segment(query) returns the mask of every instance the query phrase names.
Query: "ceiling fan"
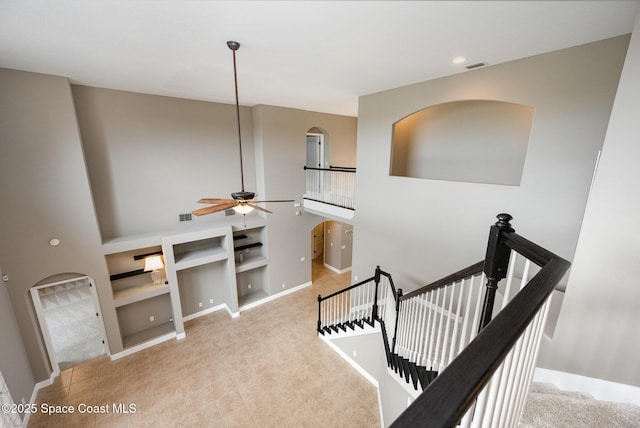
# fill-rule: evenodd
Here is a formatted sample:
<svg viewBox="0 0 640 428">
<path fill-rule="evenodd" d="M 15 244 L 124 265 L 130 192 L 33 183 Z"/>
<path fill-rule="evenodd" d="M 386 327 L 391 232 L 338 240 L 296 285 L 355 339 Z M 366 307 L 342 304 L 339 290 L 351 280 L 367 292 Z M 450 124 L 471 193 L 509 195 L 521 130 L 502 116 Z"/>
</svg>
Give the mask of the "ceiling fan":
<svg viewBox="0 0 640 428">
<path fill-rule="evenodd" d="M 240 160 L 241 183 L 242 189 L 240 192 L 235 192 L 231 194 L 232 199 L 222 198 L 201 198 L 197 203 L 212 204 L 210 206 L 192 211 L 193 215 L 200 216 L 230 209 L 234 209 L 237 213 L 245 215 L 249 213 L 254 209 L 268 213 L 273 212 L 257 205 L 257 203 L 272 202 L 294 202 L 294 200 L 279 200 L 257 201 L 253 200 L 255 196 L 254 192 L 245 191 L 242 155 L 242 147 L 241 136 L 240 117 L 236 63 L 236 52 L 240 47 L 240 43 L 233 41 L 228 41 L 227 45 L 233 52 L 234 77 L 235 87 L 236 111 L 238 135 Z"/>
</svg>

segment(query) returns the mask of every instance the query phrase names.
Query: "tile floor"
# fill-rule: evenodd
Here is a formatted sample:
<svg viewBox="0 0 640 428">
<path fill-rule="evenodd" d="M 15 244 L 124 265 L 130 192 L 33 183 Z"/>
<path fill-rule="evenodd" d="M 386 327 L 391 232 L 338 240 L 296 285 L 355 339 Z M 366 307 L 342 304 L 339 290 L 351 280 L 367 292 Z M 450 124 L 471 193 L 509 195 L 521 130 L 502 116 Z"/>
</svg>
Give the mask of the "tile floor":
<svg viewBox="0 0 640 428">
<path fill-rule="evenodd" d="M 122 414 L 110 413 L 106 414 L 84 413 L 44 415 L 39 413 L 31 415 L 29 427 L 212 427 L 380 427 L 377 390 L 316 336 L 317 310 L 317 294 L 325 295 L 349 285 L 350 273 L 338 275 L 316 263 L 314 267 L 314 282 L 312 286 L 241 313 L 240 317 L 233 319 L 224 310 L 185 323 L 187 338 L 180 341 L 172 340 L 112 362 L 106 357 L 84 363 L 61 373 L 52 385 L 39 390 L 37 404 L 58 405 L 108 405 L 112 411 L 112 404 L 135 405 L 136 413 Z"/>
</svg>

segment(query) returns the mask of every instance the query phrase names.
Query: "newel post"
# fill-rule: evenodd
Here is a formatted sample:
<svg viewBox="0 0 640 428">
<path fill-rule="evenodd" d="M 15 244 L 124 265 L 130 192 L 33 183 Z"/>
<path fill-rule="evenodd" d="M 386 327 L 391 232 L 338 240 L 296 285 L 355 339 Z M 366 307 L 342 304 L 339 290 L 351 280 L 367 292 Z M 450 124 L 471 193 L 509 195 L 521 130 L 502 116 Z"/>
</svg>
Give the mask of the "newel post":
<svg viewBox="0 0 640 428">
<path fill-rule="evenodd" d="M 320 334 L 322 329 L 321 318 L 321 306 L 322 298 L 320 294 L 319 294 L 317 300 L 318 298 L 318 315 L 317 330 L 318 334 Z"/>
<path fill-rule="evenodd" d="M 502 279 L 506 277 L 508 265 L 510 257 L 510 248 L 505 245 L 502 238 L 503 234 L 514 232 L 510 222 L 513 218 L 510 214 L 503 213 L 497 215 L 498 220 L 495 224 L 491 226 L 489 235 L 486 255 L 484 265 L 484 272 L 487 278 L 486 289 L 479 330 L 482 330 L 491 320 L 496 292 L 498 287 L 498 282 Z"/>
<path fill-rule="evenodd" d="M 372 310 L 372 317 L 371 321 L 373 324 L 378 317 L 378 293 L 381 273 L 380 272 L 380 268 L 381 267 L 377 266 L 375 272 L 374 280 L 375 282 L 375 287 L 374 300 Z"/>
</svg>

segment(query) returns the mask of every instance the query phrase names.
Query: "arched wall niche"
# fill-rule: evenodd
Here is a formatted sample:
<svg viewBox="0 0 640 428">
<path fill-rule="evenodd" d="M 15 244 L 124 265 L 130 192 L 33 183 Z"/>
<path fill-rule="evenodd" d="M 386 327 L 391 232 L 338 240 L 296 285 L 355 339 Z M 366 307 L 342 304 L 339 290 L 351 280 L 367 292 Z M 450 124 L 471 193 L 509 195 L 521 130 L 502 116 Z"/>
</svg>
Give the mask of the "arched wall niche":
<svg viewBox="0 0 640 428">
<path fill-rule="evenodd" d="M 534 114 L 534 108 L 527 106 L 508 102 L 491 100 L 461 100 L 434 105 L 411 114 L 393 124 L 390 175 L 416 178 L 520 186 Z"/>
</svg>

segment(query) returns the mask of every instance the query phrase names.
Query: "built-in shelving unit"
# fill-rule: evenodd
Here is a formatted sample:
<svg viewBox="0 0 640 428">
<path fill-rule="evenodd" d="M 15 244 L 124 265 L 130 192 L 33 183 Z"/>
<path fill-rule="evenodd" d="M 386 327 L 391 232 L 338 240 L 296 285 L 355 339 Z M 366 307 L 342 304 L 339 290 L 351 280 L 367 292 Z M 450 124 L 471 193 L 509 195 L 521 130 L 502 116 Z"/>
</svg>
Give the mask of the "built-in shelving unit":
<svg viewBox="0 0 640 428">
<path fill-rule="evenodd" d="M 234 232 L 234 239 L 235 268 L 236 276 L 238 300 L 240 309 L 268 297 L 266 285 L 266 268 L 268 261 L 264 242 L 266 238 L 265 225 L 252 225 L 254 226 Z"/>
<path fill-rule="evenodd" d="M 113 353 L 124 351 L 144 346 L 148 342 L 152 344 L 170 337 L 175 337 L 174 312 L 171 303 L 171 286 L 165 281 L 158 285 L 154 285 L 150 272 L 144 272 L 144 257 L 150 254 L 162 254 L 162 248 L 158 238 L 151 239 L 144 237 L 140 239 L 123 240 L 103 246 L 107 267 L 110 273 L 112 298 L 111 304 L 115 311 L 118 323 L 117 327 L 122 341 L 120 349 L 112 349 Z"/>
<path fill-rule="evenodd" d="M 266 231 L 265 220 L 257 215 L 251 217 L 230 219 L 207 225 L 186 227 L 165 233 L 113 239 L 103 243 L 102 247 L 110 277 L 111 301 L 100 303 L 108 310 L 114 310 L 117 325 L 106 327 L 118 330 L 122 343 L 111 344 L 112 358 L 117 358 L 169 339 L 185 337 L 184 321 L 221 309 L 226 308 L 232 316 L 238 316 L 240 310 L 268 297 L 267 274 Z M 165 283 L 154 286 L 150 272 L 144 272 L 144 258 L 156 254 L 163 255 Z"/>
<path fill-rule="evenodd" d="M 171 235 L 163 237 L 163 247 L 166 255 L 168 280 L 177 284 L 177 291 L 175 295 L 175 305 L 179 307 L 181 315 L 176 321 L 177 334 L 184 333 L 183 319 L 203 315 L 223 305 L 232 313 L 237 312 L 237 296 L 235 292 L 235 280 L 233 260 L 232 233 L 231 225 L 226 226 Z"/>
</svg>

